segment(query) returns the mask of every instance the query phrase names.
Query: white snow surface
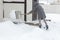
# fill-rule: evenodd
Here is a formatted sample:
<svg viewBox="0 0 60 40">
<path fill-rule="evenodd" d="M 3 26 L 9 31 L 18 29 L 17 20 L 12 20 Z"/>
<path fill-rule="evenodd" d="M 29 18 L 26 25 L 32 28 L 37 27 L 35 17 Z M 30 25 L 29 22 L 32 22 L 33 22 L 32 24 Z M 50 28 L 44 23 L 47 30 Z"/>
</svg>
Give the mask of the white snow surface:
<svg viewBox="0 0 60 40">
<path fill-rule="evenodd" d="M 47 14 L 47 18 L 45 19 L 51 19 L 51 22 L 47 21 L 48 25 L 49 25 L 49 29 L 47 30 L 41 29 L 38 27 L 26 24 L 22 23 L 18 24 L 14 24 L 12 21 L 8 21 L 2 22 L 0 24 L 0 40 L 60 40 L 60 17 L 59 19 L 60 15 L 60 14 Z"/>
</svg>

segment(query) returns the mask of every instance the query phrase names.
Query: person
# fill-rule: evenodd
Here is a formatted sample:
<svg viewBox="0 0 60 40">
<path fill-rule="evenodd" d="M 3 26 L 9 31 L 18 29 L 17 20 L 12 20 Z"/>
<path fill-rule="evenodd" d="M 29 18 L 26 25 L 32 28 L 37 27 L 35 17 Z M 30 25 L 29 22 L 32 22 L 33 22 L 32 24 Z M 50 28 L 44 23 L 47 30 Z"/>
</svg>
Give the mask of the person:
<svg viewBox="0 0 60 40">
<path fill-rule="evenodd" d="M 47 31 L 48 27 L 46 20 L 45 21 L 46 16 L 44 10 L 40 4 L 39 5 L 39 0 L 34 0 L 33 4 L 34 2 L 33 9 L 35 13 L 36 11 L 38 15 L 39 25 L 40 29 L 42 27 L 41 20 L 43 20 L 46 26 L 47 27 L 45 27 Z"/>
<path fill-rule="evenodd" d="M 45 20 L 46 16 L 44 10 L 40 4 L 39 5 L 39 0 L 33 0 L 33 4 L 32 9 L 29 13 L 25 14 L 28 15 L 31 13 L 37 13 L 39 22 L 39 28 L 43 28 L 42 27 L 41 19 L 42 20 L 44 21 L 46 27 L 44 28 L 47 30 L 48 30 L 48 26 L 46 20 Z"/>
</svg>

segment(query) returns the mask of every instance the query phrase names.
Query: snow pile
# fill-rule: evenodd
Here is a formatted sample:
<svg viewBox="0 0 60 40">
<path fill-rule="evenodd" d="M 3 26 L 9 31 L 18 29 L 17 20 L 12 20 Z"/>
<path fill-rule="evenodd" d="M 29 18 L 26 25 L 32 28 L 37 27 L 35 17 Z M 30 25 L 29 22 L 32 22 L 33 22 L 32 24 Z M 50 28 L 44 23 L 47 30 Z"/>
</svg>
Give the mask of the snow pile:
<svg viewBox="0 0 60 40">
<path fill-rule="evenodd" d="M 7 21 L 0 23 L 0 40 L 21 40 L 19 38 L 24 34 L 33 30 L 35 28 L 28 26 L 30 25 L 23 24 L 25 23 L 17 24 L 17 25 L 12 23 L 11 21 Z"/>
<path fill-rule="evenodd" d="M 21 40 L 60 40 L 60 21 L 59 16 L 60 18 L 60 14 L 47 14 L 47 19 L 51 19 L 51 22 L 48 22 L 47 20 L 47 22 L 49 26 L 49 30 L 48 31 L 41 29 L 37 27 L 31 32 L 24 34 L 21 38 Z"/>
<path fill-rule="evenodd" d="M 55 30 L 53 31 L 54 30 L 48 31 L 44 31 L 38 28 L 37 28 L 32 32 L 24 34 L 21 38 L 23 40 L 60 40 L 60 33 Z"/>
<path fill-rule="evenodd" d="M 23 23 L 17 24 L 15 24 L 10 21 L 1 22 L 0 25 L 0 40 L 60 40 L 60 19 L 57 17 L 60 17 L 59 14 L 54 15 L 56 14 L 52 15 L 54 14 L 47 14 L 47 20 L 49 18 L 50 20 L 51 18 L 51 22 L 49 22 L 47 21 L 47 22 L 49 26 L 49 30 L 46 31 L 46 30 L 41 29 L 38 27 L 28 25 Z M 53 16 L 54 16 L 54 17 L 53 18 Z"/>
</svg>

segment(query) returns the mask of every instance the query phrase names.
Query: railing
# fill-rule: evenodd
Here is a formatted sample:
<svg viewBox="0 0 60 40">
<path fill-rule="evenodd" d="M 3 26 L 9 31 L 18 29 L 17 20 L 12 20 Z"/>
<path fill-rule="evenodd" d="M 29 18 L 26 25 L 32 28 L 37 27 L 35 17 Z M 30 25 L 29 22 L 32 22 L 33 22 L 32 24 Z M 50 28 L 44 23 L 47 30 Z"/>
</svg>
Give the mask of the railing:
<svg viewBox="0 0 60 40">
<path fill-rule="evenodd" d="M 3 3 L 17 3 L 24 4 L 24 14 L 26 14 L 26 8 L 27 10 L 26 6 L 27 8 L 27 2 L 26 4 L 27 0 L 24 0 L 24 2 L 16 1 L 9 1 L 11 2 L 7 1 L 3 1 Z M 26 15 L 24 15 L 24 21 L 26 21 Z M 3 10 L 3 19 L 4 17 L 4 8 Z"/>
</svg>

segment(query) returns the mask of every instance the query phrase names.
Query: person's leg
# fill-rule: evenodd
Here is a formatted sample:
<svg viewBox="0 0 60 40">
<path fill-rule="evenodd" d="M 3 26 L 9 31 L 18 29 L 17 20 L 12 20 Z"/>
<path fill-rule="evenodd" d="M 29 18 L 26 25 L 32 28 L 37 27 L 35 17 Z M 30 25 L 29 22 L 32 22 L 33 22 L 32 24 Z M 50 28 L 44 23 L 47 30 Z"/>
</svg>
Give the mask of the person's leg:
<svg viewBox="0 0 60 40">
<path fill-rule="evenodd" d="M 48 29 L 48 25 L 45 19 L 45 17 L 43 20 L 46 26 L 46 31 Z"/>
<path fill-rule="evenodd" d="M 41 19 L 39 19 L 39 28 L 41 28 L 42 24 L 41 23 Z"/>
</svg>

